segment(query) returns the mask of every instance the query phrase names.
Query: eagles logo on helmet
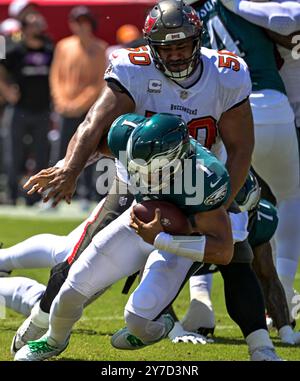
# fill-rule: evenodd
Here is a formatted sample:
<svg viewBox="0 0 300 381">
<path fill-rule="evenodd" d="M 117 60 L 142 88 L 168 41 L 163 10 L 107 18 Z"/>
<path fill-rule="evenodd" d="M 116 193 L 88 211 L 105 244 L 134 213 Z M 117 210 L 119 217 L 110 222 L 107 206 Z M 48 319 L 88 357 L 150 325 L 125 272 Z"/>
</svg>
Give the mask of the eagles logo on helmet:
<svg viewBox="0 0 300 381">
<path fill-rule="evenodd" d="M 182 159 L 186 158 L 190 150 L 189 136 L 188 129 L 185 122 L 180 118 L 171 114 L 162 113 L 154 115 L 138 125 L 131 134 L 127 144 L 128 171 L 130 176 L 131 183 L 152 192 L 156 192 L 170 185 L 170 180 L 182 167 Z"/>
</svg>

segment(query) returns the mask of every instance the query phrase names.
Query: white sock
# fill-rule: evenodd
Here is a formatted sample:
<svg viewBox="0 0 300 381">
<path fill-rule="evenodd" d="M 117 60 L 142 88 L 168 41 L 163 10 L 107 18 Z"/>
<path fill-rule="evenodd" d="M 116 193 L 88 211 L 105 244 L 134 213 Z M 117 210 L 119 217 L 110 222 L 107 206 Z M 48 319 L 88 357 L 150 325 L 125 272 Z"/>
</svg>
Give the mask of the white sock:
<svg viewBox="0 0 300 381">
<path fill-rule="evenodd" d="M 23 277 L 11 277 L 7 278 L 0 278 L 0 295 L 5 299 L 5 303 L 6 307 L 10 308 L 14 311 L 26 316 L 29 316 L 33 307 L 36 303 L 41 297 L 45 290 L 45 286 L 39 283 L 32 279 Z"/>
<path fill-rule="evenodd" d="M 33 308 L 31 314 L 31 319 L 33 323 L 37 326 L 41 328 L 48 328 L 49 324 L 49 313 L 47 313 L 41 310 L 39 301 Z"/>
<path fill-rule="evenodd" d="M 190 279 L 190 295 L 191 301 L 188 310 L 185 315 L 181 321 L 183 328 L 188 331 L 195 331 L 200 328 L 211 328 L 215 327 L 215 318 L 212 303 L 210 298 L 210 294 L 212 286 L 212 274 L 206 274 L 208 275 L 192 276 Z"/>
<path fill-rule="evenodd" d="M 246 341 L 249 347 L 249 351 L 252 352 L 258 348 L 263 347 L 275 348 L 269 336 L 268 330 L 260 329 L 253 332 L 246 337 Z"/>
<path fill-rule="evenodd" d="M 283 286 L 285 293 L 287 301 L 290 314 L 291 316 L 291 311 L 294 306 L 292 302 L 293 297 L 294 295 L 294 291 L 293 286 L 296 273 L 297 269 L 297 264 L 292 260 L 285 258 L 277 258 L 277 268 L 278 276 Z"/>
</svg>

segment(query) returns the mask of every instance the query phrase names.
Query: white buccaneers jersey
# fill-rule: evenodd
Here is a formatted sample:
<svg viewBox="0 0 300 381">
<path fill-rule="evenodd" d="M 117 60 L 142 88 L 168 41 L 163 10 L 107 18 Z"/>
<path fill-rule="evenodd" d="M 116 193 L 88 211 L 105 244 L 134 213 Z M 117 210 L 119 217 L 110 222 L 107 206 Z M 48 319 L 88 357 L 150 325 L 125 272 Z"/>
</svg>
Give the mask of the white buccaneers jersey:
<svg viewBox="0 0 300 381">
<path fill-rule="evenodd" d="M 300 127 L 300 66 L 300 59 L 295 59 L 292 54 L 291 50 L 285 48 L 277 45 L 280 54 L 284 61 L 283 65 L 279 72 L 284 82 L 284 83 L 288 97 L 295 114 L 297 127 Z"/>
<path fill-rule="evenodd" d="M 128 92 L 134 100 L 136 107 L 135 112 L 142 115 L 149 116 L 155 113 L 170 113 L 178 115 L 187 123 L 191 135 L 214 153 L 221 159 L 222 144 L 218 131 L 218 122 L 223 113 L 246 99 L 251 93 L 251 81 L 246 63 L 240 58 L 226 51 L 217 51 L 205 48 L 201 49 L 203 68 L 201 76 L 197 82 L 188 88 L 184 88 L 177 83 L 169 79 L 159 70 L 155 67 L 148 47 L 144 46 L 136 49 L 121 49 L 113 52 L 110 57 L 110 63 L 105 74 L 105 80 L 113 79 L 119 82 Z"/>
</svg>

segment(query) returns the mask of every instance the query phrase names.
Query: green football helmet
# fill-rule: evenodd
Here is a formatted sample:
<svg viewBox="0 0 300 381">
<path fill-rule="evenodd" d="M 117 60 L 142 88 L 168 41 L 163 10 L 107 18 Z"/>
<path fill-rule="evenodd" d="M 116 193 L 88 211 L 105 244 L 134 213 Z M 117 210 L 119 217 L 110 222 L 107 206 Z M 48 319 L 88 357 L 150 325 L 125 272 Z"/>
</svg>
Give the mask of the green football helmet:
<svg viewBox="0 0 300 381">
<path fill-rule="evenodd" d="M 190 146 L 188 129 L 186 124 L 180 117 L 173 115 L 164 113 L 160 113 L 148 118 L 137 127 L 132 133 L 128 141 L 127 148 L 128 172 L 132 181 L 142 189 L 152 192 L 156 192 L 170 185 L 171 178 L 182 168 L 182 160 L 187 157 L 190 150 Z"/>
<path fill-rule="evenodd" d="M 111 148 L 112 152 L 118 153 L 121 151 L 124 144 L 124 141 L 128 141 L 129 137 L 133 130 L 135 128 L 141 123 L 145 121 L 147 118 L 143 116 L 133 113 L 129 113 L 120 116 L 113 122 L 110 129 L 108 133 L 107 142 L 108 140 L 108 146 Z"/>
<path fill-rule="evenodd" d="M 235 200 L 238 204 L 241 211 L 250 211 L 257 207 L 258 204 L 260 200 L 261 194 L 261 189 L 256 178 L 250 170 L 246 180 L 244 184 L 238 193 L 235 198 Z"/>
</svg>

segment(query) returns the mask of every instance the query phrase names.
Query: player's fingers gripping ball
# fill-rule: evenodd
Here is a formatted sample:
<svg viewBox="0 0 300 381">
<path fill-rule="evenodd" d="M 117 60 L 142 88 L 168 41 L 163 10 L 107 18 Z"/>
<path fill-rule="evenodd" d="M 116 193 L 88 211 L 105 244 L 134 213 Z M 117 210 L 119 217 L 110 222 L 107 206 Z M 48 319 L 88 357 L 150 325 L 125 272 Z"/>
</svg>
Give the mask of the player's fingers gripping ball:
<svg viewBox="0 0 300 381">
<path fill-rule="evenodd" d="M 169 202 L 165 201 L 154 201 L 151 200 L 136 204 L 133 209 L 134 214 L 131 216 L 136 218 L 131 218 L 136 230 L 139 222 L 145 224 L 152 222 L 157 223 L 159 222 L 165 232 L 170 234 L 177 235 L 186 235 L 191 234 L 192 228 L 190 223 L 186 215 L 175 205 Z M 155 210 L 159 209 L 159 211 Z"/>
</svg>

